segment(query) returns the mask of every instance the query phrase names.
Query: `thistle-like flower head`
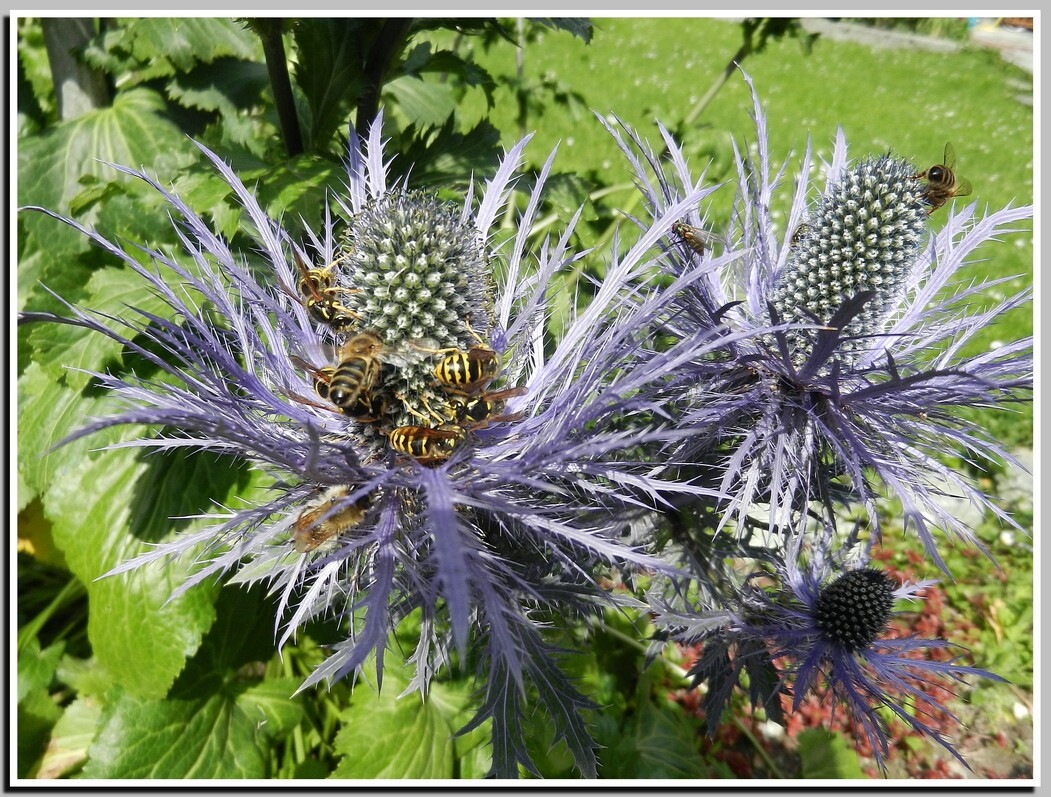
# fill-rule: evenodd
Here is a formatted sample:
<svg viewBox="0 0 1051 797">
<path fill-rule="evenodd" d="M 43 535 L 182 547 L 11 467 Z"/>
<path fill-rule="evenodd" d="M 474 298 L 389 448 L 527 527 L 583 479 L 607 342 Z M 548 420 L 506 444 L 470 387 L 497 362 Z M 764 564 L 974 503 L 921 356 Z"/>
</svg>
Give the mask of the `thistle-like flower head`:
<svg viewBox="0 0 1051 797">
<path fill-rule="evenodd" d="M 792 234 L 787 260 L 771 286 L 769 300 L 776 322 L 829 322 L 847 298 L 862 294 L 872 294 L 859 311 L 841 330 L 840 355 L 859 341 L 881 335 L 888 317 L 901 304 L 912 268 L 917 267 L 928 230 L 928 208 L 922 181 L 916 179 L 915 168 L 903 159 L 887 155 L 854 164 L 818 200 L 812 211 Z M 796 347 L 805 351 L 813 346 L 814 333 L 796 333 Z"/>
<path fill-rule="evenodd" d="M 945 569 L 935 543 L 934 528 L 977 545 L 973 531 L 944 507 L 943 494 L 963 495 L 977 507 L 1011 524 L 1011 518 L 946 460 L 957 457 L 1014 461 L 994 438 L 959 412 L 965 408 L 1005 407 L 1028 399 L 1032 385 L 1032 340 L 1027 338 L 976 354 L 964 351 L 977 332 L 1031 299 L 1028 289 L 965 312 L 968 302 L 1000 291 L 1007 278 L 965 283 L 959 274 L 977 247 L 1013 230 L 1011 224 L 1032 217 L 1032 207 L 1006 208 L 978 217 L 975 204 L 946 210 L 947 222 L 936 235 L 929 228 L 929 184 L 908 160 L 891 154 L 849 162 L 843 132 L 837 136 L 824 187 L 816 197 L 810 183 L 811 149 L 804 151 L 787 225 L 776 224 L 773 209 L 785 167 L 774 175 L 766 140 L 766 120 L 753 87 L 757 137 L 754 156 L 737 151 L 737 196 L 729 229 L 713 231 L 702 212 L 690 207 L 663 242 L 666 270 L 680 281 L 697 274 L 671 303 L 661 330 L 700 354 L 677 372 L 681 424 L 698 430 L 665 458 L 698 464 L 685 474 L 702 477 L 728 496 L 720 525 L 745 529 L 756 505 L 764 506 L 771 530 L 816 509 L 832 524 L 842 503 L 860 501 L 878 533 L 877 497 L 883 489 L 902 502 L 902 522 L 918 534 L 929 556 Z M 653 219 L 663 218 L 697 184 L 680 145 L 662 129 L 666 158 L 657 158 L 636 132 L 610 129 L 634 168 Z M 708 247 L 692 245 L 704 235 Z"/>
<path fill-rule="evenodd" d="M 810 545 L 803 535 L 792 535 L 780 555 L 766 555 L 766 562 L 742 583 L 735 604 L 718 610 L 666 611 L 657 622 L 672 629 L 678 641 L 702 645 L 702 653 L 689 672 L 695 683 L 709 686 L 703 703 L 710 732 L 714 732 L 735 686 L 749 691 L 753 705 L 762 704 L 773 719 L 782 719 L 781 694 L 791 695 L 793 711 L 812 693 L 822 694 L 845 707 L 856 726 L 858 739 L 865 739 L 881 769 L 886 771 L 890 732 L 885 716 L 894 716 L 914 730 L 935 740 L 967 766 L 941 729 L 945 720 L 958 721 L 944 704 L 953 694 L 952 687 L 970 677 L 1004 680 L 984 670 L 958 663 L 962 651 L 951 658 L 927 652 L 953 649 L 946 640 L 888 636 L 896 601 L 922 599 L 922 592 L 937 582 L 902 583 L 869 562 L 869 551 L 851 536 L 840 549 L 834 548 L 835 534 L 826 534 Z"/>
<path fill-rule="evenodd" d="M 606 567 L 668 569 L 632 544 L 632 519 L 669 493 L 710 491 L 664 480 L 635 452 L 650 444 L 665 445 L 680 433 L 659 423 L 625 428 L 619 420 L 632 413 L 656 413 L 648 388 L 665 380 L 674 364 L 647 360 L 634 326 L 619 319 L 638 310 L 628 297 L 652 266 L 649 255 L 661 231 L 655 230 L 612 264 L 589 307 L 573 318 L 554 347 L 545 340 L 546 296 L 552 276 L 581 257 L 568 248 L 576 217 L 558 240 L 532 245 L 530 235 L 552 159 L 543 166 L 511 240 L 497 241 L 494 224 L 507 202 L 526 140 L 510 150 L 480 196 L 456 207 L 389 181 L 377 122 L 366 143 L 351 135 L 347 188 L 318 232 L 299 242 L 269 216 L 226 164 L 201 147 L 246 211 L 259 262 L 252 267 L 176 195 L 145 174 L 117 167 L 150 184 L 168 203 L 185 250 L 179 256 L 145 248 L 155 267 L 144 267 L 123 248 L 69 219 L 63 219 L 138 273 L 168 305 L 168 316 L 132 309 L 122 318 L 69 306 L 69 317 L 27 312 L 22 320 L 74 324 L 108 336 L 157 365 L 158 378 L 93 373 L 100 384 L 124 400 L 125 412 L 87 424 L 78 437 L 115 424 L 143 424 L 163 432 L 139 444 L 160 449 L 183 446 L 220 452 L 250 462 L 276 479 L 266 500 L 216 517 L 213 528 L 180 536 L 113 570 L 114 574 L 193 550 L 200 566 L 180 590 L 229 571 L 234 583 L 266 582 L 279 601 L 281 645 L 313 617 L 335 616 L 347 622 L 347 637 L 303 686 L 356 673 L 375 652 L 378 681 L 390 632 L 410 612 L 422 617 L 413 687 L 425 693 L 432 676 L 456 654 L 477 663 L 484 699 L 473 725 L 493 718 L 493 773 L 509 777 L 531 763 L 520 733 L 523 694 L 530 682 L 585 774 L 596 772 L 592 743 L 578 710 L 591 704 L 558 667 L 542 631 L 550 619 L 593 614 L 614 598 L 598 585 Z"/>
</svg>

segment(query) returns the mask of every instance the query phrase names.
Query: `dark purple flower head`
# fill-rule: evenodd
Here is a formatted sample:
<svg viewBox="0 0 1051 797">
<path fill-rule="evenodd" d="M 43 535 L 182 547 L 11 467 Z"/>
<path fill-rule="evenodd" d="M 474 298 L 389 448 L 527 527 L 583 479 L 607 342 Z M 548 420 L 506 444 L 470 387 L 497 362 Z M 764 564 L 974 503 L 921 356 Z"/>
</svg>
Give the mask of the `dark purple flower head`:
<svg viewBox="0 0 1051 797">
<path fill-rule="evenodd" d="M 63 218 L 148 281 L 169 308 L 164 316 L 132 308 L 121 318 L 69 306 L 70 318 L 29 313 L 22 320 L 72 323 L 111 337 L 155 364 L 161 377 L 148 380 L 97 373 L 92 376 L 127 404 L 123 414 L 89 423 L 77 436 L 127 422 L 163 431 L 138 443 L 158 450 L 183 446 L 229 454 L 275 476 L 267 500 L 220 515 L 211 529 L 180 537 L 114 569 L 113 575 L 192 551 L 200 567 L 179 590 L 226 572 L 242 583 L 266 582 L 280 600 L 280 645 L 313 617 L 345 618 L 349 635 L 303 687 L 359 671 L 374 652 L 379 680 L 390 632 L 409 613 L 420 612 L 422 624 L 413 686 L 423 692 L 454 649 L 478 661 L 485 699 L 476 720 L 493 719 L 494 773 L 508 776 L 531 764 L 518 733 L 524 688 L 530 681 L 585 774 L 596 772 L 592 743 L 577 709 L 590 705 L 559 668 L 542 632 L 545 611 L 565 618 L 593 614 L 613 599 L 597 582 L 606 568 L 667 570 L 632 542 L 633 519 L 670 493 L 711 494 L 702 488 L 668 481 L 638 452 L 668 443 L 683 433 L 658 420 L 642 427 L 619 422 L 630 414 L 661 417 L 649 387 L 666 379 L 676 363 L 644 358 L 629 316 L 639 310 L 630 296 L 653 265 L 648 256 L 662 232 L 656 228 L 611 264 L 589 307 L 571 319 L 561 340 L 548 349 L 544 334 L 550 280 L 582 256 L 568 248 L 576 216 L 558 240 L 546 240 L 533 252 L 528 242 L 552 160 L 544 166 L 511 240 L 498 243 L 494 225 L 507 200 L 526 140 L 511 149 L 479 197 L 458 207 L 389 183 L 377 122 L 364 146 L 352 135 L 346 195 L 309 241 L 294 241 L 217 156 L 201 148 L 239 199 L 264 268 L 252 270 L 180 197 L 143 173 L 117 168 L 149 183 L 168 203 L 183 246 L 179 256 L 148 249 L 150 268 L 92 230 Z"/>
<path fill-rule="evenodd" d="M 922 599 L 920 592 L 937 582 L 900 583 L 870 563 L 867 546 L 856 546 L 853 536 L 836 549 L 831 533 L 809 543 L 804 535 L 792 535 L 781 550 L 768 552 L 765 563 L 741 583 L 734 605 L 716 610 L 673 610 L 666 604 L 657 624 L 670 628 L 678 641 L 702 645 L 702 654 L 690 671 L 695 684 L 707 684 L 704 704 L 709 730 L 713 733 L 735 687 L 748 690 L 754 706 L 762 703 L 773 720 L 782 720 L 781 694 L 792 695 L 792 708 L 797 711 L 808 694 L 825 692 L 848 711 L 860 737 L 868 740 L 880 769 L 886 770 L 890 732 L 884 715 L 893 715 L 918 732 L 935 740 L 966 765 L 940 728 L 945 720 L 958 721 L 941 702 L 968 676 L 1004 680 L 987 671 L 957 663 L 959 655 L 946 662 L 917 656 L 927 651 L 953 647 L 942 639 L 893 638 L 886 635 L 896 601 Z"/>
<path fill-rule="evenodd" d="M 965 310 L 968 302 L 997 293 L 1008 280 L 966 281 L 960 273 L 977 247 L 1014 230 L 1011 224 L 1032 217 L 1032 207 L 1007 208 L 979 217 L 976 203 L 960 209 L 946 207 L 946 225 L 936 235 L 928 230 L 931 203 L 918 167 L 892 154 L 850 163 L 842 131 L 837 137 L 822 192 L 813 197 L 809 144 L 804 152 L 786 226 L 777 225 L 772 208 L 785 168 L 774 173 L 766 143 L 766 120 L 756 96 L 753 110 L 758 132 L 754 157 L 737 153 L 737 194 L 730 229 L 715 234 L 695 205 L 680 216 L 663 241 L 665 269 L 679 280 L 698 275 L 667 304 L 663 330 L 700 354 L 677 371 L 681 426 L 693 426 L 697 433 L 665 454 L 669 461 L 701 463 L 709 485 L 727 495 L 721 524 L 741 529 L 757 504 L 766 508 L 771 528 L 816 510 L 833 523 L 839 504 L 860 501 L 878 532 L 877 496 L 884 488 L 902 503 L 902 522 L 917 533 L 927 552 L 944 570 L 933 528 L 977 545 L 973 531 L 944 507 L 943 494 L 954 494 L 1009 523 L 1012 519 L 945 459 L 1014 460 L 984 429 L 960 415 L 962 409 L 1001 407 L 1029 399 L 1032 386 L 1032 340 L 1027 338 L 978 354 L 964 352 L 976 334 L 1008 311 L 1030 302 L 1028 289 L 978 309 Z M 610 129 L 633 166 L 653 220 L 665 218 L 697 184 L 680 146 L 662 129 L 667 159 L 657 158 L 635 132 Z"/>
</svg>

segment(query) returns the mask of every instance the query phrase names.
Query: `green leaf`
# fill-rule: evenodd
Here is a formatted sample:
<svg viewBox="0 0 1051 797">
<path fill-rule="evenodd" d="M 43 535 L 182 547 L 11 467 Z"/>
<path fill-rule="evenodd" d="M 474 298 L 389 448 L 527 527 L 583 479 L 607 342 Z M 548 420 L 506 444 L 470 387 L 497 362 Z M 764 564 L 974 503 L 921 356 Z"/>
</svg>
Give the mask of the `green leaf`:
<svg viewBox="0 0 1051 797">
<path fill-rule="evenodd" d="M 410 143 L 393 165 L 392 172 L 399 177 L 411 173 L 412 183 L 416 186 L 423 187 L 435 185 L 447 186 L 451 183 L 466 184 L 465 175 L 490 171 L 499 159 L 499 132 L 487 121 L 483 121 L 466 134 L 455 131 L 454 120 L 450 119 L 441 128 L 407 132 Z"/>
<path fill-rule="evenodd" d="M 258 778 L 268 776 L 274 745 L 305 717 L 301 699 L 290 696 L 300 684 L 291 678 L 256 681 L 244 672 L 243 664 L 273 657 L 272 623 L 273 609 L 260 590 L 225 589 L 217 604 L 218 619 L 165 700 L 144 700 L 117 689 L 113 690 L 98 737 L 90 749 L 84 777 L 105 778 Z"/>
<path fill-rule="evenodd" d="M 230 19 L 201 17 L 179 18 L 137 18 L 126 22 L 126 40 L 133 55 L 143 64 L 148 64 L 159 56 L 169 60 L 179 71 L 187 72 L 200 62 L 208 63 L 223 57 L 231 57 L 249 60 L 261 60 L 262 54 L 258 39 L 243 27 Z"/>
<path fill-rule="evenodd" d="M 53 779 L 68 775 L 73 770 L 79 767 L 87 758 L 87 752 L 96 735 L 102 708 L 98 700 L 91 697 L 80 697 L 73 701 L 64 711 L 52 730 L 48 745 L 35 776 L 39 779 Z"/>
<path fill-rule="evenodd" d="M 62 710 L 50 695 L 50 689 L 64 645 L 56 643 L 41 653 L 38 640 L 33 638 L 18 655 L 17 705 L 18 775 L 23 778 L 30 773 L 42 756 L 52 728 L 61 716 Z"/>
<path fill-rule="evenodd" d="M 57 113 L 55 96 L 49 59 L 44 42 L 40 18 L 19 17 L 17 21 L 17 48 L 20 72 L 23 72 L 34 96 L 35 104 L 39 104 L 44 119 L 54 118 Z M 20 84 L 19 89 L 19 106 L 21 110 L 23 103 Z"/>
<path fill-rule="evenodd" d="M 187 173 L 179 177 L 175 182 L 175 188 L 182 199 L 202 217 L 209 217 L 216 230 L 227 239 L 231 239 L 239 229 L 242 212 L 239 207 L 235 207 L 227 201 L 232 195 L 233 191 L 228 183 L 214 172 L 201 171 Z"/>
<path fill-rule="evenodd" d="M 103 713 L 102 726 L 88 752 L 89 760 L 82 773 L 87 778 L 260 778 L 267 774 L 265 736 L 258 727 L 258 721 L 247 715 L 233 699 L 218 691 L 192 700 L 151 701 L 118 691 Z"/>
<path fill-rule="evenodd" d="M 141 516 L 143 507 L 164 499 L 156 490 L 142 491 L 140 482 L 149 484 L 149 470 L 156 466 L 132 450 L 118 450 L 89 457 L 64 469 L 44 497 L 45 512 L 54 525 L 54 537 L 73 573 L 88 586 L 90 606 L 88 633 L 95 656 L 120 684 L 134 694 L 157 697 L 165 694 L 215 617 L 211 604 L 214 587 L 203 585 L 169 602 L 172 592 L 188 575 L 186 562 L 160 563 L 117 576 L 96 580 L 119 563 L 149 550 L 148 543 L 164 539 L 175 523 L 155 522 L 140 524 L 141 541 L 127 533 L 132 518 Z M 185 484 L 176 479 L 168 484 L 167 495 L 205 502 L 209 493 L 196 483 Z"/>
<path fill-rule="evenodd" d="M 374 40 L 384 20 L 326 19 L 303 19 L 298 21 L 293 29 L 297 58 L 293 79 L 305 96 L 310 110 L 310 118 L 305 121 L 303 132 L 308 141 L 307 148 L 314 151 L 323 150 L 339 128 L 347 122 L 351 105 L 362 93 L 366 84 L 363 70 L 369 44 Z"/>
<path fill-rule="evenodd" d="M 397 103 L 399 112 L 407 119 L 408 123 L 421 127 L 435 127 L 444 124 L 457 108 L 457 101 L 451 85 L 422 79 L 412 75 L 405 75 L 389 82 L 384 87 L 384 92 Z"/>
<path fill-rule="evenodd" d="M 865 775 L 861 769 L 856 751 L 849 746 L 847 741 L 843 736 L 820 729 L 807 729 L 798 734 L 799 752 L 802 768 L 802 777 L 809 779 L 864 779 Z"/>
<path fill-rule="evenodd" d="M 265 64 L 226 58 L 210 64 L 197 66 L 192 72 L 175 76 L 168 85 L 168 96 L 188 108 L 219 112 L 224 116 L 233 116 L 241 110 L 250 108 L 260 102 L 263 92 L 270 84 Z"/>
<path fill-rule="evenodd" d="M 25 648 L 18 656 L 17 701 L 21 702 L 33 691 L 47 691 L 50 687 L 55 675 L 58 664 L 64 652 L 64 644 L 60 643 L 49 646 L 46 650 L 41 651 L 39 641 L 34 638 L 27 644 Z"/>
<path fill-rule="evenodd" d="M 278 738 L 291 731 L 306 715 L 300 698 L 292 697 L 301 684 L 301 680 L 296 678 L 269 678 L 247 689 L 239 698 L 239 704 L 249 719 L 254 719 L 261 730 L 273 737 Z"/>
<path fill-rule="evenodd" d="M 120 562 L 148 550 L 148 542 L 157 542 L 188 521 L 168 521 L 160 515 L 192 515 L 210 509 L 210 498 L 222 502 L 234 481 L 228 465 L 217 468 L 202 458 L 169 474 L 162 490 L 155 475 L 169 466 L 164 457 L 145 458 L 133 448 L 93 453 L 91 449 L 132 436 L 134 429 L 110 429 L 51 452 L 47 450 L 89 416 L 106 414 L 114 408 L 111 398 L 86 398 L 49 379 L 40 366 L 33 363 L 19 381 L 19 467 L 25 482 L 41 492 L 45 516 L 52 523 L 52 537 L 72 573 L 87 586 L 91 608 L 88 634 L 98 661 L 125 687 L 142 695 L 164 695 L 214 617 L 209 586 L 204 585 L 167 604 L 172 591 L 185 579 L 187 563 L 146 567 L 129 574 L 95 580 Z M 134 518 L 139 539 L 128 534 Z M 145 510 L 158 503 L 160 510 Z"/>
<path fill-rule="evenodd" d="M 593 24 L 588 18 L 529 18 L 529 21 L 536 23 L 558 30 L 567 31 L 587 43 L 590 43 L 593 35 Z"/>
<path fill-rule="evenodd" d="M 425 778 L 444 779 L 452 777 L 455 771 L 457 755 L 473 754 L 481 742 L 481 737 L 474 734 L 458 742 L 463 746 L 458 749 L 454 733 L 469 720 L 470 693 L 466 685 L 456 686 L 434 683 L 425 702 L 416 691 L 399 697 L 399 693 L 408 682 L 406 671 L 388 667 L 384 671 L 383 691 L 379 694 L 363 683 L 355 688 L 350 707 L 340 716 L 343 725 L 334 742 L 334 750 L 344 757 L 333 773 L 332 778 Z"/>
<path fill-rule="evenodd" d="M 341 190 L 346 174 L 344 167 L 331 160 L 312 155 L 302 155 L 265 170 L 247 171 L 240 175 L 246 184 L 254 184 L 260 205 L 266 208 L 271 216 L 284 215 L 287 228 L 301 218 L 316 226 L 320 221 L 326 189 Z"/>
<path fill-rule="evenodd" d="M 102 161 L 143 167 L 170 174 L 197 160 L 197 151 L 176 126 L 164 117 L 165 102 L 160 95 L 145 87 L 118 93 L 111 107 L 96 110 L 59 125 L 42 135 L 23 140 L 19 148 L 18 201 L 20 205 L 38 205 L 60 212 L 67 212 L 71 199 L 82 190 L 81 179 L 87 174 L 106 179 L 130 179 L 121 177 Z"/>
<path fill-rule="evenodd" d="M 102 334 L 76 326 L 45 323 L 36 323 L 30 331 L 28 340 L 34 351 L 34 357 L 51 377 L 78 391 L 87 386 L 93 377 L 76 369 L 100 371 L 108 364 L 121 363 L 122 344 Z M 137 317 L 128 307 L 134 307 L 162 315 L 167 305 L 151 291 L 141 277 L 128 269 L 116 268 L 104 268 L 93 273 L 88 282 L 83 305 L 92 310 L 130 319 Z M 133 330 L 124 329 L 124 333 L 134 338 Z"/>
<path fill-rule="evenodd" d="M 602 778 L 707 778 L 713 775 L 699 748 L 697 724 L 676 707 L 657 704 L 653 697 L 641 697 L 636 701 L 634 711 L 626 713 L 617 721 L 616 715 L 603 714 L 595 720 L 596 740 L 604 747 L 599 752 L 599 771 Z"/>
</svg>

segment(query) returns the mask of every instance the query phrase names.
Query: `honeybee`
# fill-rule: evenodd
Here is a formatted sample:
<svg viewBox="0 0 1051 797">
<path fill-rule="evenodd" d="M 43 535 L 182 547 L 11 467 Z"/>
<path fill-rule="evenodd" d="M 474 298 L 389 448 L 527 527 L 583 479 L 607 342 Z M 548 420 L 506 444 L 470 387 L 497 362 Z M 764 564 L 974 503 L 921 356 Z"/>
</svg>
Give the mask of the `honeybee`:
<svg viewBox="0 0 1051 797">
<path fill-rule="evenodd" d="M 334 263 L 323 269 L 310 269 L 302 260 L 297 252 L 293 251 L 293 258 L 300 274 L 298 288 L 308 312 L 318 321 L 329 325 L 338 330 L 350 325 L 354 321 L 360 319 L 360 315 L 350 310 L 340 303 L 339 295 L 347 290 L 333 285 L 332 270 Z"/>
<path fill-rule="evenodd" d="M 295 363 L 315 376 L 315 390 L 322 399 L 330 402 L 346 415 L 353 417 L 370 417 L 377 410 L 376 401 L 370 392 L 377 380 L 381 365 L 380 356 L 384 349 L 381 339 L 368 331 L 355 336 L 338 348 L 336 365 L 317 368 L 296 357 L 292 358 Z"/>
<path fill-rule="evenodd" d="M 422 464 L 432 464 L 443 461 L 452 455 L 457 445 L 465 439 L 466 431 L 461 427 L 454 424 L 445 424 L 435 429 L 417 426 L 403 426 L 392 429 L 388 434 L 389 444 L 394 451 L 411 456 Z"/>
<path fill-rule="evenodd" d="M 912 175 L 913 179 L 927 179 L 927 186 L 923 195 L 931 207 L 927 213 L 931 214 L 955 196 L 966 196 L 972 192 L 972 185 L 968 180 L 958 177 L 953 170 L 956 162 L 955 151 L 951 143 L 946 143 L 943 158 L 943 163 L 934 165 L 922 172 Z"/>
<path fill-rule="evenodd" d="M 704 255 L 709 247 L 715 243 L 716 239 L 713 235 L 701 229 L 682 222 L 676 222 L 672 225 L 671 229 L 690 249 L 700 256 Z"/>
<path fill-rule="evenodd" d="M 480 344 L 465 351 L 458 349 L 439 349 L 438 354 L 448 352 L 433 369 L 436 379 L 444 386 L 466 394 L 472 393 L 483 388 L 498 375 L 500 368 L 500 357 L 490 348 Z"/>
<path fill-rule="evenodd" d="M 516 420 L 520 415 L 501 415 L 505 407 L 506 399 L 515 396 L 522 395 L 526 392 L 524 388 L 510 388 L 493 392 L 483 392 L 475 396 L 457 398 L 451 403 L 458 424 L 462 426 L 469 426 L 473 429 L 481 428 L 490 423 L 505 420 Z"/>
<path fill-rule="evenodd" d="M 313 507 L 303 511 L 295 521 L 292 538 L 295 550 L 299 553 L 306 553 L 317 548 L 327 541 L 356 527 L 364 520 L 370 504 L 369 497 L 365 497 L 353 502 L 346 500 L 350 493 L 350 488 L 345 486 L 330 487 L 321 493 Z"/>
</svg>

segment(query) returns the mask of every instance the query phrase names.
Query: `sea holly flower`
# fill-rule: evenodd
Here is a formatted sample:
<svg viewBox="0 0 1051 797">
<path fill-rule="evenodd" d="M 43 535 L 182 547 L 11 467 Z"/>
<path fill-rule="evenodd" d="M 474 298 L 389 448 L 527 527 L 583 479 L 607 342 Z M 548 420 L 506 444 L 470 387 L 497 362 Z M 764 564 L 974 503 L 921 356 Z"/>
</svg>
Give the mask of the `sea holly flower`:
<svg viewBox="0 0 1051 797">
<path fill-rule="evenodd" d="M 838 133 L 822 192 L 812 189 L 810 144 L 804 150 L 786 226 L 776 224 L 773 209 L 787 166 L 775 170 L 768 151 L 766 119 L 753 86 L 756 138 L 754 154 L 736 148 L 737 180 L 733 215 L 728 229 L 714 231 L 696 206 L 685 213 L 663 241 L 665 270 L 677 277 L 700 270 L 704 273 L 676 296 L 661 329 L 684 345 L 725 335 L 720 352 L 701 355 L 678 371 L 679 424 L 698 431 L 664 455 L 668 461 L 697 463 L 709 484 L 731 498 L 719 507 L 721 526 L 747 534 L 749 513 L 763 505 L 770 531 L 816 509 L 832 524 L 841 505 L 860 501 L 878 534 L 882 523 L 875 502 L 884 488 L 902 504 L 901 522 L 919 536 L 928 555 L 943 568 L 933 529 L 977 545 L 974 533 L 938 500 L 946 493 L 965 497 L 978 508 L 1016 526 L 1012 518 L 945 459 L 1014 460 L 984 429 L 960 415 L 963 408 L 1005 407 L 1029 399 L 1032 386 L 1032 342 L 1030 337 L 979 353 L 964 351 L 978 331 L 1031 300 L 1029 288 L 967 312 L 968 302 L 999 295 L 1010 278 L 971 280 L 960 273 L 980 246 L 1016 230 L 1012 225 L 1032 216 L 1032 206 L 1009 207 L 979 216 L 976 205 L 944 208 L 945 224 L 936 234 L 928 228 L 932 204 L 920 167 L 892 153 L 850 162 L 843 132 Z M 680 145 L 662 128 L 666 158 L 658 158 L 636 132 L 609 127 L 633 167 L 652 218 L 659 219 L 698 185 Z M 711 266 L 730 251 L 738 254 L 729 268 Z"/>
<path fill-rule="evenodd" d="M 351 133 L 346 190 L 307 241 L 294 241 L 220 158 L 200 147 L 244 209 L 261 268 L 252 268 L 177 195 L 143 172 L 115 167 L 149 184 L 166 202 L 183 245 L 179 256 L 144 247 L 150 267 L 91 229 L 36 207 L 77 229 L 144 279 L 168 307 L 165 315 L 132 308 L 120 318 L 68 305 L 68 316 L 26 312 L 21 320 L 73 324 L 114 339 L 158 368 L 155 379 L 93 372 L 98 385 L 124 400 L 125 412 L 84 425 L 76 438 L 122 423 L 164 430 L 136 444 L 160 450 L 182 447 L 214 451 L 249 462 L 276 479 L 265 500 L 214 516 L 214 526 L 179 536 L 112 570 L 111 576 L 176 556 L 194 555 L 198 568 L 178 591 L 225 573 L 236 583 L 266 583 L 278 598 L 280 645 L 313 618 L 335 616 L 346 621 L 347 637 L 306 681 L 303 688 L 359 672 L 374 653 L 379 683 L 390 632 L 411 612 L 421 616 L 413 688 L 425 694 L 432 676 L 456 655 L 477 665 L 483 701 L 471 726 L 492 719 L 493 774 L 512 777 L 520 764 L 535 772 L 522 738 L 523 699 L 531 687 L 584 774 L 596 774 L 594 747 L 579 711 L 591 705 L 561 669 L 543 630 L 552 619 L 593 616 L 620 599 L 599 586 L 605 569 L 668 571 L 636 544 L 645 515 L 668 494 L 710 495 L 711 490 L 665 479 L 641 452 L 664 447 L 684 433 L 662 421 L 659 389 L 679 365 L 674 357 L 649 358 L 632 320 L 656 309 L 635 299 L 639 282 L 654 272 L 653 247 L 674 218 L 670 216 L 612 262 L 590 305 L 570 320 L 561 339 L 549 347 L 544 330 L 551 279 L 582 256 L 568 248 L 576 216 L 557 240 L 545 240 L 535 251 L 528 242 L 554 155 L 544 165 L 510 241 L 493 237 L 528 139 L 509 150 L 475 206 L 473 193 L 458 207 L 390 182 L 377 121 L 365 143 Z M 657 421 L 624 426 L 622 418 L 647 414 Z M 691 192 L 673 214 L 696 202 L 701 192 Z"/>
<path fill-rule="evenodd" d="M 709 731 L 713 734 L 735 688 L 748 689 L 753 707 L 763 705 L 772 719 L 782 721 L 781 695 L 791 696 L 792 710 L 798 710 L 810 694 L 819 694 L 845 708 L 881 769 L 886 772 L 891 730 L 887 719 L 893 717 L 934 740 L 968 766 L 942 729 L 948 722 L 959 722 L 944 704 L 955 696 L 953 688 L 971 678 L 1005 679 L 984 670 L 959 663 L 963 650 L 950 658 L 934 652 L 955 650 L 946 640 L 889 636 L 888 631 L 896 602 L 922 600 L 924 591 L 938 582 L 901 583 L 869 561 L 869 545 L 860 545 L 853 534 L 839 547 L 835 534 L 816 535 L 811 543 L 807 535 L 792 534 L 781 556 L 767 556 L 741 584 L 736 598 L 718 609 L 673 610 L 667 605 L 656 621 L 682 643 L 701 644 L 701 654 L 688 673 L 696 685 L 707 684 L 703 704 Z"/>
</svg>

